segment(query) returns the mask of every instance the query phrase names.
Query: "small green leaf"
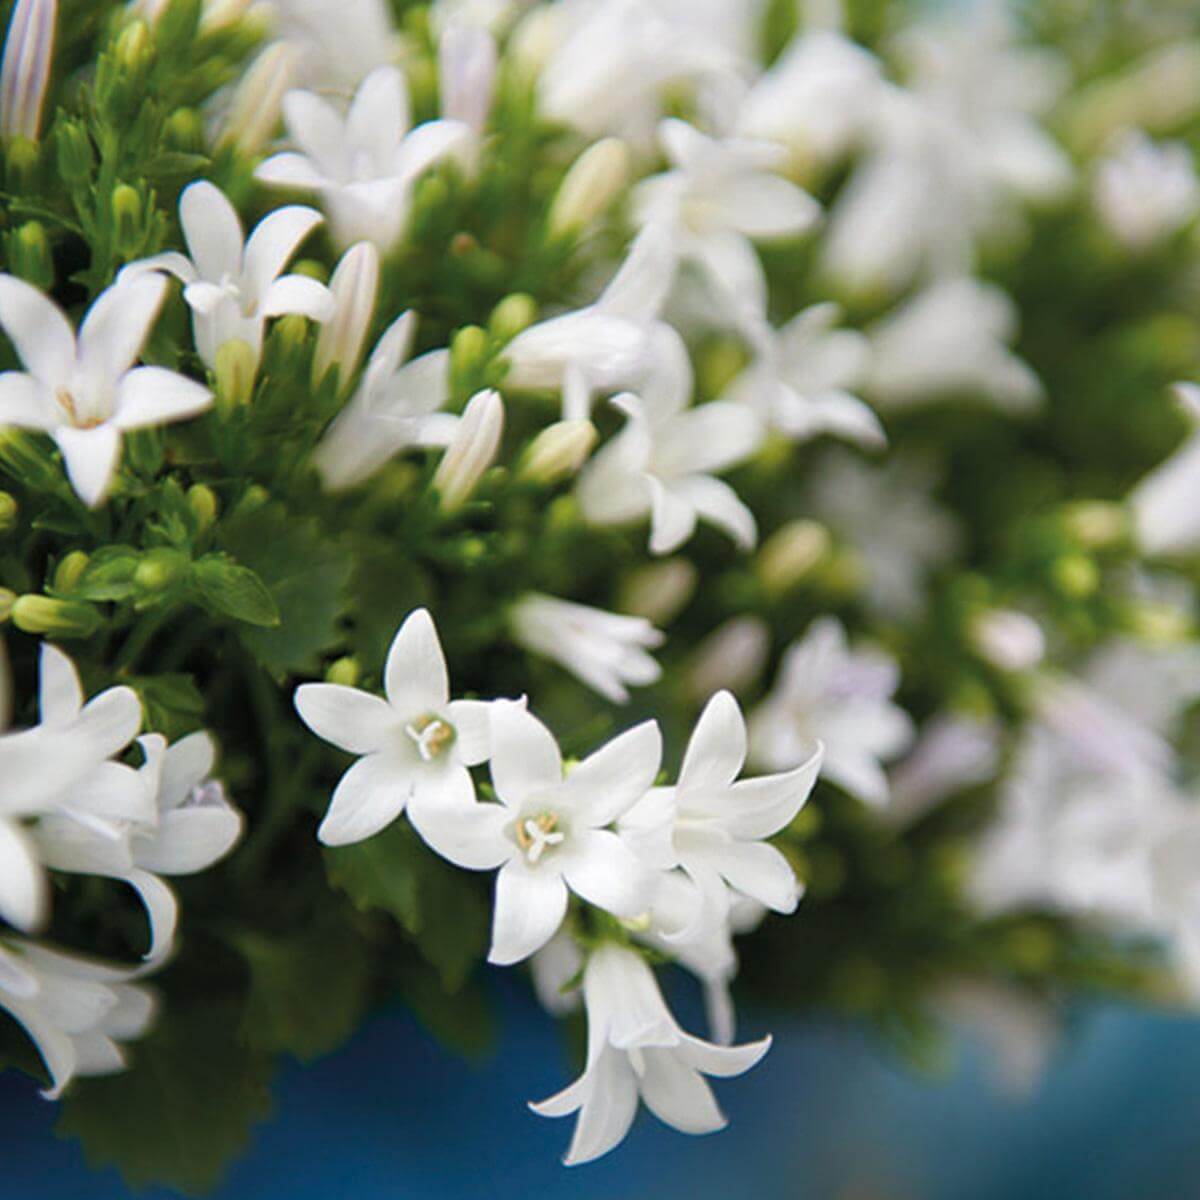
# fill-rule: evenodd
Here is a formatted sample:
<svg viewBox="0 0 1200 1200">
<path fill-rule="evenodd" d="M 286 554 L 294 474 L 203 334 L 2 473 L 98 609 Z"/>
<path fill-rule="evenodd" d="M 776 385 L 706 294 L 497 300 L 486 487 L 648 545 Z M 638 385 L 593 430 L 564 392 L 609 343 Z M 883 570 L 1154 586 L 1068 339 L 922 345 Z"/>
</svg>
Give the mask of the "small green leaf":
<svg viewBox="0 0 1200 1200">
<path fill-rule="evenodd" d="M 281 621 L 280 611 L 270 591 L 254 571 L 221 554 L 212 554 L 198 560 L 192 567 L 192 583 L 206 607 L 217 614 L 226 615 L 255 626 L 277 627 Z"/>
</svg>

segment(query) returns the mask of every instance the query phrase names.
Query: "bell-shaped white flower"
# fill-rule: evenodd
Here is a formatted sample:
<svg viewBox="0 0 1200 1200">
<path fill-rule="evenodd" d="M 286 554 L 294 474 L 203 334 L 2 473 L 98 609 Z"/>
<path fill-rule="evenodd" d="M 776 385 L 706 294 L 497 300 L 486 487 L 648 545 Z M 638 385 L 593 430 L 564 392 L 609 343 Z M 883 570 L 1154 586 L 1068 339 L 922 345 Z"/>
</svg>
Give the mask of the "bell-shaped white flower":
<svg viewBox="0 0 1200 1200">
<path fill-rule="evenodd" d="M 899 681 L 896 664 L 880 651 L 850 650 L 843 627 L 836 619 L 827 617 L 814 622 L 805 637 L 786 651 L 772 692 L 750 716 L 751 760 L 769 770 L 792 770 L 809 759 L 819 743 L 825 748 L 821 774 L 864 802 L 880 808 L 888 802 L 889 786 L 881 764 L 901 754 L 911 742 L 914 730 L 909 716 L 891 700 Z"/>
<path fill-rule="evenodd" d="M 490 748 L 487 702 L 450 699 L 447 667 L 431 615 L 423 607 L 409 614 L 391 643 L 384 670 L 385 699 L 361 690 L 337 684 L 303 684 L 293 698 L 298 713 L 314 734 L 359 758 L 340 780 L 317 836 L 327 845 L 343 845 L 367 839 L 392 823 L 406 808 L 415 827 L 424 834 L 422 816 L 448 806 L 468 804 L 474 799 L 474 786 L 467 768 L 488 760 Z"/>
<path fill-rule="evenodd" d="M 769 1050 L 771 1038 L 735 1047 L 715 1045 L 683 1032 L 669 1011 L 649 966 L 640 954 L 608 942 L 592 952 L 585 967 L 583 988 L 588 1020 L 588 1052 L 584 1075 L 562 1092 L 530 1107 L 542 1116 L 559 1117 L 579 1112 L 572 1141 L 564 1162 L 569 1165 L 588 1162 L 610 1151 L 622 1141 L 634 1120 L 639 1098 L 661 1121 L 687 1134 L 706 1134 L 722 1129 L 727 1123 L 704 1076 L 729 1077 L 745 1073 Z"/>
<path fill-rule="evenodd" d="M 1185 143 L 1179 141 L 1155 143 L 1139 130 L 1131 130 L 1121 137 L 1110 155 L 1097 166 L 1093 187 L 1093 201 L 1098 214 L 1105 225 L 1125 247 L 1133 251 L 1146 250 L 1182 229 L 1200 210 L 1200 186 L 1191 152 Z"/>
<path fill-rule="evenodd" d="M 805 441 L 827 433 L 871 448 L 885 444 L 886 436 L 875 414 L 853 391 L 866 380 L 871 348 L 865 336 L 856 331 L 834 328 L 840 314 L 837 304 L 823 303 L 805 309 L 776 331 L 762 321 L 752 323 L 747 333 L 757 352 L 753 361 L 731 384 L 726 398 L 748 404 L 772 428 L 795 441 Z"/>
<path fill-rule="evenodd" d="M 36 142 L 40 131 L 42 109 L 51 72 L 58 4 L 56 0 L 17 0 L 12 12 L 0 67 L 0 141 L 7 142 L 18 136 Z"/>
<path fill-rule="evenodd" d="M 656 322 L 674 275 L 675 247 L 669 231 L 658 223 L 647 225 L 634 241 L 626 259 L 599 299 L 591 305 L 538 322 L 519 333 L 504 351 L 509 367 L 505 385 L 517 389 L 543 389 L 563 392 L 565 419 L 587 419 L 593 391 L 611 391 L 635 385 L 652 365 L 654 346 L 652 335 L 660 327 Z"/>
<path fill-rule="evenodd" d="M 57 952 L 24 940 L 0 940 L 0 1004 L 27 1032 L 41 1055 L 53 1084 L 43 1095 L 48 1099 L 57 1099 L 74 1077 L 113 1074 L 126 1066 L 121 1043 L 136 1039 L 146 1032 L 155 1016 L 155 997 L 146 989 L 129 982 L 133 973 L 72 955 Z"/>
<path fill-rule="evenodd" d="M 492 752 L 490 770 L 499 804 L 483 803 L 432 813 L 422 832 L 431 846 L 455 864 L 475 871 L 498 868 L 490 961 L 504 966 L 525 959 L 545 945 L 562 924 L 570 892 L 617 916 L 632 918 L 645 913 L 652 899 L 654 876 L 609 827 L 647 792 L 659 770 L 662 737 L 655 722 L 646 722 L 617 737 L 565 773 L 562 757 L 552 733 L 520 703 L 495 704 L 491 713 Z"/>
<path fill-rule="evenodd" d="M 473 143 L 473 130 L 461 121 L 441 119 L 410 128 L 409 103 L 404 77 L 396 67 L 379 67 L 364 79 L 344 117 L 314 92 L 290 91 L 284 99 L 284 115 L 290 138 L 301 149 L 275 155 L 257 167 L 256 178 L 269 185 L 317 193 L 328 215 L 334 240 L 343 248 L 363 239 L 374 243 L 385 254 L 399 241 L 408 216 L 413 186 L 424 172 L 444 158 L 467 155 Z"/>
<path fill-rule="evenodd" d="M 821 766 L 822 750 L 819 743 L 806 762 L 788 772 L 738 781 L 747 757 L 747 729 L 736 700 L 727 690 L 716 693 L 704 709 L 689 742 L 676 785 L 651 789 L 618 823 L 622 833 L 646 863 L 666 870 L 680 865 L 697 886 L 697 909 L 682 938 L 702 928 L 725 927 L 734 893 L 744 894 L 777 912 L 794 912 L 801 890 L 791 866 L 781 852 L 764 841 L 787 826 L 808 798 Z"/>
<path fill-rule="evenodd" d="M 62 452 L 73 488 L 85 503 L 94 508 L 105 500 L 118 466 L 123 432 L 192 417 L 212 404 L 212 394 L 200 384 L 159 366 L 134 366 L 162 304 L 167 281 L 153 274 L 113 284 L 95 300 L 76 335 L 62 311 L 40 291 L 12 275 L 0 275 L 0 320 L 27 371 L 0 374 L 0 424 L 49 432 Z"/>
<path fill-rule="evenodd" d="M 762 443 L 763 429 L 754 412 L 742 405 L 719 400 L 688 409 L 694 381 L 686 350 L 677 334 L 664 325 L 654 337 L 662 366 L 648 383 L 641 398 L 627 392 L 612 401 L 627 417 L 625 428 L 597 452 L 580 476 L 576 492 L 585 519 L 598 525 L 625 524 L 649 515 L 651 523 L 650 549 L 653 554 L 669 554 L 689 539 L 698 519 L 706 519 L 731 535 L 742 550 L 752 548 L 757 534 L 753 515 L 729 485 L 713 476 L 749 458 Z"/>
<path fill-rule="evenodd" d="M 629 700 L 628 686 L 644 686 L 660 679 L 661 667 L 648 651 L 662 644 L 665 636 L 644 618 L 615 613 L 537 593 L 527 593 L 512 607 L 508 619 L 513 639 L 526 650 L 555 661 L 594 690 L 615 703 L 625 703 Z"/>
<path fill-rule="evenodd" d="M 321 214 L 309 207 L 289 206 L 270 213 L 245 240 L 239 216 L 223 192 L 205 180 L 188 185 L 180 199 L 180 221 L 191 258 L 172 251 L 130 264 L 122 274 L 136 276 L 151 270 L 166 271 L 185 283 L 184 297 L 192 311 L 196 351 L 210 370 L 216 370 L 218 350 L 231 341 L 241 341 L 250 347 L 256 364 L 260 357 L 266 320 L 285 314 L 299 314 L 320 322 L 332 317 L 335 305 L 327 287 L 307 276 L 281 274 L 300 245 L 322 221 Z"/>
<path fill-rule="evenodd" d="M 1192 427 L 1187 438 L 1173 454 L 1138 483 L 1129 498 L 1139 543 L 1146 553 L 1156 555 L 1189 553 L 1200 547 L 1200 384 L 1180 383 L 1173 388 L 1176 401 Z"/>
<path fill-rule="evenodd" d="M 449 351 L 436 349 L 407 362 L 416 333 L 417 315 L 410 311 L 403 313 L 381 337 L 370 358 L 354 395 L 328 428 L 313 454 L 313 463 L 327 491 L 341 491 L 365 481 L 405 448 L 446 446 L 452 439 L 461 418 L 439 411 L 449 399 Z"/>
</svg>

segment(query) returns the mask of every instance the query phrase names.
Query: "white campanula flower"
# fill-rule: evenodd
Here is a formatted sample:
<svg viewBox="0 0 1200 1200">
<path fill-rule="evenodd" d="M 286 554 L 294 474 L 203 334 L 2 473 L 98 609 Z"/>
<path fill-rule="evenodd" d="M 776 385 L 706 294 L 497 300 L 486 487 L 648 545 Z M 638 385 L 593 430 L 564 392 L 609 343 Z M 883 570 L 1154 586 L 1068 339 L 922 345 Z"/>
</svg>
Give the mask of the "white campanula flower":
<svg viewBox="0 0 1200 1200">
<path fill-rule="evenodd" d="M 818 776 L 823 751 L 818 743 L 805 763 L 784 773 L 739 780 L 747 755 L 747 731 L 739 706 L 730 692 L 722 691 L 713 696 L 703 711 L 688 744 L 676 785 L 653 788 L 619 820 L 619 829 L 645 862 L 660 869 L 682 868 L 696 886 L 698 904 L 682 938 L 706 928 L 726 926 L 734 894 L 741 893 L 778 912 L 789 913 L 795 910 L 801 890 L 788 859 L 764 841 L 786 827 L 804 804 Z"/>
<path fill-rule="evenodd" d="M 1180 383 L 1174 386 L 1174 395 L 1191 428 L 1187 438 L 1173 454 L 1138 483 L 1129 498 L 1138 540 L 1143 550 L 1152 555 L 1190 553 L 1200 546 L 1200 384 Z"/>
<path fill-rule="evenodd" d="M 95 300 L 76 334 L 60 308 L 36 288 L 13 276 L 0 274 L 0 322 L 27 370 L 0 374 L 0 423 L 48 432 L 61 450 L 73 488 L 85 503 L 94 508 L 105 500 L 118 466 L 123 432 L 193 417 L 211 406 L 213 396 L 203 385 L 158 366 L 134 366 L 162 304 L 167 280 L 153 273 L 114 284 Z"/>
<path fill-rule="evenodd" d="M 882 808 L 889 800 L 889 786 L 882 764 L 903 752 L 913 739 L 912 719 L 890 699 L 899 683 L 897 664 L 880 650 L 849 649 L 843 627 L 836 619 L 827 617 L 814 622 L 805 636 L 786 651 L 772 692 L 750 716 L 751 761 L 769 770 L 792 770 L 808 760 L 819 743 L 825 748 L 821 774 L 867 804 Z"/>
<path fill-rule="evenodd" d="M 871 352 L 867 338 L 857 331 L 834 328 L 840 314 L 837 304 L 821 303 L 805 309 L 776 331 L 764 321 L 751 322 L 746 332 L 757 353 L 751 363 L 732 383 L 726 397 L 748 405 L 772 428 L 795 441 L 806 441 L 825 433 L 871 447 L 882 446 L 887 439 L 876 415 L 853 391 L 866 381 Z"/>
<path fill-rule="evenodd" d="M 423 607 L 409 614 L 391 643 L 384 670 L 385 699 L 341 684 L 302 684 L 295 693 L 295 706 L 302 719 L 317 736 L 359 758 L 340 780 L 317 836 L 328 846 L 359 842 L 379 832 L 407 810 L 411 822 L 424 836 L 424 815 L 473 802 L 475 790 L 468 768 L 489 759 L 488 702 L 450 699 L 447 667 L 431 615 Z"/>
<path fill-rule="evenodd" d="M 56 0 L 18 0 L 13 8 L 0 65 L 0 140 L 8 142 L 18 136 L 35 142 L 39 137 L 43 104 L 51 72 L 58 4 Z"/>
<path fill-rule="evenodd" d="M 440 348 L 408 361 L 416 333 L 417 315 L 411 311 L 403 313 L 381 337 L 371 356 L 354 395 L 331 424 L 313 454 L 313 462 L 327 491 L 340 491 L 365 481 L 405 448 L 443 446 L 449 444 L 460 422 L 459 416 L 439 411 L 449 399 L 449 351 Z"/>
<path fill-rule="evenodd" d="M 627 392 L 611 402 L 627 416 L 624 429 L 596 453 L 579 478 L 576 492 L 585 520 L 600 525 L 625 524 L 650 516 L 650 553 L 670 554 L 691 537 L 698 519 L 709 521 L 730 535 L 741 549 L 751 549 L 757 536 L 754 516 L 729 485 L 714 476 L 749 458 L 761 445 L 764 430 L 755 414 L 745 406 L 720 400 L 689 408 L 693 385 L 691 366 L 682 339 L 665 325 L 655 335 L 661 366 L 639 396 Z"/>
<path fill-rule="evenodd" d="M 977 397 L 990 402 L 1002 411 L 1018 414 L 1037 408 L 1043 396 L 1042 385 L 1033 370 L 1007 347 L 1017 334 L 1017 310 L 1010 298 L 996 287 L 965 277 L 940 281 L 919 292 L 868 330 L 871 348 L 870 369 L 863 386 L 876 406 L 886 411 L 907 409 L 947 398 Z"/>
<path fill-rule="evenodd" d="M 471 127 L 458 120 L 433 120 L 411 128 L 405 76 L 395 67 L 380 67 L 364 79 L 344 117 L 320 96 L 308 91 L 291 91 L 284 98 L 284 115 L 290 139 L 300 150 L 276 154 L 257 167 L 256 178 L 269 185 L 316 193 L 329 217 L 333 239 L 343 248 L 362 240 L 371 241 L 385 254 L 397 244 L 406 224 L 414 184 L 425 171 L 447 157 L 458 157 L 465 167 L 475 137 Z"/>
<path fill-rule="evenodd" d="M 491 778 L 499 802 L 447 807 L 429 815 L 422 832 L 431 846 L 447 859 L 470 870 L 498 869 L 490 961 L 504 966 L 523 960 L 544 946 L 563 923 L 570 892 L 618 917 L 635 918 L 646 912 L 653 897 L 654 873 L 639 861 L 616 833 L 607 828 L 644 795 L 659 771 L 662 738 L 655 722 L 646 722 L 622 734 L 571 768 L 565 775 L 561 753 L 551 732 L 519 703 L 497 703 L 491 711 Z"/>
<path fill-rule="evenodd" d="M 1155 143 L 1139 130 L 1131 130 L 1119 139 L 1111 154 L 1098 165 L 1093 184 L 1093 201 L 1101 220 L 1123 245 L 1134 251 L 1147 249 L 1183 228 L 1200 210 L 1200 186 L 1191 152 L 1182 141 Z"/>
<path fill-rule="evenodd" d="M 495 459 L 498 452 L 504 424 L 504 407 L 499 392 L 488 389 L 475 394 L 468 402 L 448 444 L 432 480 L 431 485 L 438 495 L 442 510 L 452 512 L 465 503 Z"/>
<path fill-rule="evenodd" d="M 603 696 L 616 703 L 628 702 L 628 686 L 645 686 L 661 678 L 661 667 L 648 651 L 662 644 L 665 636 L 644 618 L 615 613 L 537 593 L 525 594 L 508 613 L 512 638 L 528 651 L 555 661 Z"/>
<path fill-rule="evenodd" d="M 299 314 L 320 322 L 332 317 L 335 305 L 328 289 L 310 276 L 281 274 L 300 245 L 323 220 L 319 212 L 303 206 L 289 206 L 271 212 L 245 240 L 239 216 L 223 192 L 205 180 L 188 185 L 180 199 L 180 221 L 191 258 L 177 252 L 167 252 L 129 265 L 122 276 L 136 276 L 149 271 L 165 271 L 185 283 L 184 298 L 192 311 L 196 351 L 211 371 L 216 369 L 219 349 L 236 340 L 249 346 L 256 364 L 260 358 L 266 320 L 286 314 Z"/>
<path fill-rule="evenodd" d="M 668 1009 L 651 970 L 639 953 L 608 943 L 592 951 L 585 969 L 583 987 L 588 1019 L 588 1052 L 584 1074 L 564 1091 L 531 1107 L 542 1116 L 557 1117 L 579 1113 L 571 1145 L 564 1161 L 569 1165 L 588 1162 L 606 1153 L 621 1142 L 633 1122 L 639 1099 L 663 1122 L 689 1135 L 715 1132 L 727 1125 L 704 1076 L 728 1077 L 743 1074 L 761 1059 L 770 1047 L 770 1038 L 736 1047 L 718 1046 L 683 1032 Z"/>
<path fill-rule="evenodd" d="M 371 72 L 394 62 L 402 49 L 400 39 L 394 27 L 388 0 L 347 0 L 332 7 L 326 0 L 255 0 L 272 17 L 276 34 L 288 44 L 298 56 L 300 75 L 305 86 L 315 90 L 351 94 Z"/>
<path fill-rule="evenodd" d="M 509 343 L 504 352 L 509 365 L 505 385 L 517 389 L 543 389 L 563 392 L 565 419 L 586 419 L 590 414 L 591 394 L 599 390 L 609 392 L 635 385 L 652 366 L 654 351 L 653 333 L 661 327 L 657 319 L 674 275 L 675 247 L 669 230 L 656 222 L 646 226 L 632 244 L 624 262 L 598 300 L 584 308 L 558 315 L 524 329 Z"/>
<path fill-rule="evenodd" d="M 133 972 L 55 951 L 21 939 L 0 939 L 0 1005 L 25 1029 L 39 1051 L 53 1083 L 44 1094 L 47 1099 L 57 1099 L 74 1077 L 107 1075 L 123 1070 L 126 1064 L 121 1043 L 139 1038 L 147 1031 L 155 1015 L 155 997 L 146 989 L 130 982 Z"/>
</svg>

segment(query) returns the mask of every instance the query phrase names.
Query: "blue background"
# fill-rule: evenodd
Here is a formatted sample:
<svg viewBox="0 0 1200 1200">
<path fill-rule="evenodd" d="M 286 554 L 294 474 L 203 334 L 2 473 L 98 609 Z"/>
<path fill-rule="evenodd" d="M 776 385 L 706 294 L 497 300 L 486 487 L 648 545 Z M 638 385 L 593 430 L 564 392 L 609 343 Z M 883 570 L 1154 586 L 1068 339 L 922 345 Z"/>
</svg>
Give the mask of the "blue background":
<svg viewBox="0 0 1200 1200">
<path fill-rule="evenodd" d="M 938 1082 L 915 1077 L 854 1027 L 813 1021 L 774 1027 L 777 1043 L 751 1075 L 716 1084 L 732 1128 L 703 1140 L 676 1134 L 643 1114 L 623 1146 L 598 1164 L 567 1170 L 558 1165 L 572 1122 L 540 1119 L 524 1106 L 564 1085 L 568 1069 L 558 1029 L 522 990 L 502 984 L 497 987 L 503 1033 L 492 1057 L 471 1066 L 440 1048 L 404 1012 L 385 1013 L 370 1021 L 342 1051 L 310 1067 L 288 1064 L 275 1085 L 276 1118 L 259 1128 L 250 1154 L 235 1167 L 216 1200 L 505 1200 L 532 1197 L 575 1200 L 920 1200 L 1131 1200 L 1200 1197 L 1200 1020 L 1104 1007 L 1082 1013 L 1054 1057 L 1040 1087 L 1025 1101 L 1008 1100 L 991 1089 L 983 1048 L 964 1042 L 954 1075 Z M 27 1080 L 11 1073 L 0 1078 L 0 1196 L 14 1200 L 114 1200 L 127 1194 L 114 1172 L 88 1173 L 77 1145 L 53 1137 L 54 1107 L 39 1100 Z M 763 1032 L 751 1013 L 744 1035 Z M 147 1200 L 163 1200 L 172 1193 L 151 1190 Z"/>
</svg>

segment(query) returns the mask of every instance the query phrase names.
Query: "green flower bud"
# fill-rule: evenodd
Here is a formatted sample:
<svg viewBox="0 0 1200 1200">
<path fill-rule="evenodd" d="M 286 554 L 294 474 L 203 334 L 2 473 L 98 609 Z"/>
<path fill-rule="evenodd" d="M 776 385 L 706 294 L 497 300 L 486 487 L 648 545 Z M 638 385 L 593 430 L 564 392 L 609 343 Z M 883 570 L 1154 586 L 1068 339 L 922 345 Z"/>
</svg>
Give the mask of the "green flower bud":
<svg viewBox="0 0 1200 1200">
<path fill-rule="evenodd" d="M 593 424 L 586 420 L 569 420 L 555 423 L 543 430 L 526 449 L 517 468 L 517 478 L 522 481 L 547 486 L 553 485 L 576 474 L 589 456 L 597 441 L 598 434 Z"/>
<path fill-rule="evenodd" d="M 203 122 L 194 108 L 178 108 L 170 115 L 164 125 L 164 133 L 167 143 L 173 148 L 180 151 L 202 153 L 205 149 L 205 132 Z"/>
<path fill-rule="evenodd" d="M 114 223 L 114 243 L 120 253 L 127 255 L 136 254 L 140 247 L 142 239 L 142 219 L 143 213 L 141 197 L 136 189 L 126 184 L 119 184 L 114 188 L 111 198 L 111 210 Z"/>
<path fill-rule="evenodd" d="M 5 147 L 5 156 L 10 190 L 16 192 L 31 189 L 40 158 L 39 144 L 25 137 L 17 136 Z"/>
<path fill-rule="evenodd" d="M 83 574 L 90 562 L 90 557 L 85 551 L 77 550 L 69 553 L 59 562 L 54 575 L 54 589 L 59 592 L 68 593 L 76 588 Z"/>
<path fill-rule="evenodd" d="M 7 588 L 0 587 L 0 624 L 9 620 L 17 597 L 16 593 Z"/>
<path fill-rule="evenodd" d="M 1059 557 L 1052 565 L 1052 579 L 1055 586 L 1064 596 L 1074 599 L 1082 599 L 1094 594 L 1100 583 L 1100 573 L 1095 563 L 1084 554 L 1067 554 Z"/>
<path fill-rule="evenodd" d="M 8 492 L 0 491 L 0 535 L 10 533 L 16 526 L 19 513 L 19 507 L 15 498 Z"/>
<path fill-rule="evenodd" d="M 659 627 L 667 625 L 692 598 L 698 578 L 698 572 L 690 561 L 680 556 L 644 565 L 629 573 L 622 582 L 618 607 L 622 612 L 643 617 Z"/>
<path fill-rule="evenodd" d="M 800 519 L 785 524 L 764 543 L 755 559 L 754 568 L 761 582 L 768 591 L 778 596 L 800 583 L 809 572 L 829 554 L 832 539 L 825 527 L 812 520 Z"/>
<path fill-rule="evenodd" d="M 361 678 L 361 669 L 357 659 L 351 656 L 345 656 L 330 664 L 325 673 L 326 682 L 354 688 Z"/>
<path fill-rule="evenodd" d="M 186 496 L 187 502 L 196 519 L 197 532 L 203 534 L 211 529 L 217 518 L 219 507 L 215 493 L 207 485 L 197 484 L 189 488 Z"/>
<path fill-rule="evenodd" d="M 43 291 L 51 290 L 54 282 L 54 272 L 50 249 L 45 229 L 39 221 L 27 221 L 8 236 L 9 261 L 12 272 Z"/>
<path fill-rule="evenodd" d="M 451 344 L 451 374 L 454 379 L 460 380 L 477 378 L 490 356 L 490 345 L 487 332 L 481 327 L 472 325 L 461 328 L 454 334 Z"/>
<path fill-rule="evenodd" d="M 627 186 L 630 168 L 630 155 L 626 144 L 616 137 L 607 137 L 595 143 L 578 158 L 566 174 L 552 204 L 548 220 L 548 231 L 552 239 L 580 232 L 597 219 Z"/>
<path fill-rule="evenodd" d="M 1130 536 L 1131 526 L 1129 513 L 1122 505 L 1103 501 L 1080 501 L 1066 506 L 1063 511 L 1064 524 L 1068 533 L 1084 548 L 1094 550 L 1109 548 L 1119 544 Z"/>
<path fill-rule="evenodd" d="M 151 550 L 145 554 L 134 572 L 133 580 L 136 587 L 143 592 L 159 592 L 165 590 L 185 576 L 190 566 L 190 559 L 180 551 L 165 547 Z"/>
<path fill-rule="evenodd" d="M 95 154 L 90 136 L 81 121 L 64 120 L 57 123 L 55 137 L 58 171 L 64 182 L 70 187 L 76 187 L 90 180 L 95 168 Z"/>
<path fill-rule="evenodd" d="M 496 339 L 505 343 L 511 340 L 536 320 L 538 315 L 538 306 L 532 297 L 523 293 L 513 293 L 503 299 L 492 311 L 488 324 L 489 330 Z"/>
<path fill-rule="evenodd" d="M 280 347 L 288 354 L 295 352 L 304 344 L 309 332 L 308 319 L 302 315 L 292 313 L 283 316 L 276 321 L 273 333 Z"/>
<path fill-rule="evenodd" d="M 257 357 L 252 347 L 240 339 L 233 339 L 226 342 L 218 349 L 216 357 L 216 390 L 218 409 L 227 416 L 234 408 L 248 404 L 252 397 L 258 365 Z"/>
<path fill-rule="evenodd" d="M 16 627 L 27 633 L 58 638 L 84 638 L 94 636 L 104 624 L 101 614 L 93 605 L 84 602 L 60 600 L 41 595 L 28 594 L 18 597 L 12 605 L 11 620 Z"/>
<path fill-rule="evenodd" d="M 149 62 L 153 49 L 149 28 L 144 20 L 139 18 L 132 21 L 121 33 L 117 40 L 115 53 L 118 64 L 127 72 L 134 73 L 139 71 Z"/>
</svg>

